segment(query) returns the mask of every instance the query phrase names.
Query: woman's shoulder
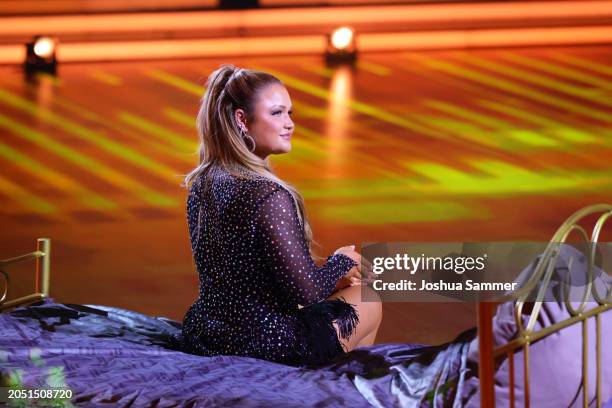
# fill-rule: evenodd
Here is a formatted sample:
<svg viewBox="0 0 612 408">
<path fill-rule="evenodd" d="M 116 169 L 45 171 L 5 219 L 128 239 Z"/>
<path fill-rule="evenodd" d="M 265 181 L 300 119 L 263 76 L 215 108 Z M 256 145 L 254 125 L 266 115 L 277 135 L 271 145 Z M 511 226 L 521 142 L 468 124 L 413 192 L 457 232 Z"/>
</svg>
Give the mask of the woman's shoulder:
<svg viewBox="0 0 612 408">
<path fill-rule="evenodd" d="M 290 194 L 283 185 L 276 181 L 264 176 L 256 175 L 253 177 L 248 179 L 244 179 L 238 182 L 244 183 L 245 189 L 249 191 L 253 199 L 257 202 L 263 201 L 272 196 L 285 193 Z"/>
<path fill-rule="evenodd" d="M 209 190 L 216 193 L 225 192 L 232 192 L 237 196 L 244 200 L 258 202 L 262 201 L 278 192 L 286 193 L 290 195 L 289 191 L 279 182 L 269 177 L 248 171 L 231 172 L 225 169 L 208 172 L 197 177 L 193 184 L 196 190 Z"/>
</svg>

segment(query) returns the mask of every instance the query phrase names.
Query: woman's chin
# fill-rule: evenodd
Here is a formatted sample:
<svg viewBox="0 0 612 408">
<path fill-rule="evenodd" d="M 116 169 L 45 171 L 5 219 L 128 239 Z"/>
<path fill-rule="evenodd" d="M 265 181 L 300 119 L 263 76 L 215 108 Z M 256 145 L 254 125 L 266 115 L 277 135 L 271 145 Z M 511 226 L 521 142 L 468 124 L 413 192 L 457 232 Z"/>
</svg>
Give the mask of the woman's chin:
<svg viewBox="0 0 612 408">
<path fill-rule="evenodd" d="M 285 141 L 281 144 L 280 144 L 278 148 L 276 153 L 279 154 L 288 153 L 291 151 L 292 147 L 291 142 L 289 141 Z"/>
<path fill-rule="evenodd" d="M 260 150 L 256 151 L 256 155 L 262 158 L 268 157 L 270 155 L 278 155 L 288 153 L 291 151 L 292 147 L 290 143 L 282 143 L 284 144 L 280 144 L 273 148 Z"/>
</svg>

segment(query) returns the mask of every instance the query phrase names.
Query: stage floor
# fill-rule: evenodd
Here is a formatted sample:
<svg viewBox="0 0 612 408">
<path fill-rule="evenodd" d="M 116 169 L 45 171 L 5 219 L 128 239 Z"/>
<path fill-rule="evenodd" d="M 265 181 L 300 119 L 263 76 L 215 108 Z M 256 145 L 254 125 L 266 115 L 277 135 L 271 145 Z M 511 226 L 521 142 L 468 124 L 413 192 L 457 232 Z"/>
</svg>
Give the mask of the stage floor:
<svg viewBox="0 0 612 408">
<path fill-rule="evenodd" d="M 180 320 L 197 293 L 197 277 L 192 264 L 185 214 L 186 191 L 180 187 L 181 177 L 197 164 L 195 118 L 207 74 L 224 62 L 275 73 L 286 84 L 292 97 L 296 130 L 291 154 L 272 158 L 277 173 L 302 191 L 321 255 L 326 256 L 339 246 L 384 241 L 465 241 L 548 240 L 566 217 L 585 205 L 612 201 L 612 46 L 569 48 L 385 53 L 361 55 L 356 69 L 328 69 L 318 56 L 61 65 L 58 78 L 42 77 L 28 84 L 18 68 L 0 67 L 0 196 L 0 259 L 33 250 L 37 236 L 53 239 L 51 294 L 59 302 L 113 305 Z M 473 304 L 388 303 L 384 305 L 385 317 L 377 342 L 410 342 L 433 343 L 452 339 L 458 332 L 475 324 Z M 30 282 L 17 283 L 19 292 Z"/>
</svg>

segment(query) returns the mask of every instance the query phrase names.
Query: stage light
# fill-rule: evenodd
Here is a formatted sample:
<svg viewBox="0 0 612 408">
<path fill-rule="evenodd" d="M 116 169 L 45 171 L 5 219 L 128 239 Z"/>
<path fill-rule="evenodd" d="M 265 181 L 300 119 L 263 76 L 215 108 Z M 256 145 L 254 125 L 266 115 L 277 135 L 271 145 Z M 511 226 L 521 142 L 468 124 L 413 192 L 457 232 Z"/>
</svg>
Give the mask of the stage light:
<svg viewBox="0 0 612 408">
<path fill-rule="evenodd" d="M 219 0 L 219 9 L 255 9 L 260 7 L 258 0 Z"/>
<path fill-rule="evenodd" d="M 31 74 L 37 72 L 44 72 L 56 74 L 57 65 L 56 56 L 57 41 L 51 37 L 45 36 L 38 36 L 26 44 L 26 58 L 24 66 L 26 73 Z"/>
<path fill-rule="evenodd" d="M 356 60 L 357 52 L 354 30 L 349 27 L 339 27 L 329 34 L 327 36 L 326 60 L 328 64 L 347 63 L 352 63 Z"/>
<path fill-rule="evenodd" d="M 39 39 L 34 43 L 34 48 L 33 50 L 36 55 L 41 58 L 48 58 L 52 56 L 54 52 L 55 45 L 52 39 L 48 37 L 43 37 Z"/>
<path fill-rule="evenodd" d="M 353 37 L 353 32 L 350 28 L 346 27 L 342 27 L 335 30 L 332 34 L 331 40 L 332 44 L 335 48 L 339 50 L 343 50 L 347 48 L 351 44 Z"/>
</svg>

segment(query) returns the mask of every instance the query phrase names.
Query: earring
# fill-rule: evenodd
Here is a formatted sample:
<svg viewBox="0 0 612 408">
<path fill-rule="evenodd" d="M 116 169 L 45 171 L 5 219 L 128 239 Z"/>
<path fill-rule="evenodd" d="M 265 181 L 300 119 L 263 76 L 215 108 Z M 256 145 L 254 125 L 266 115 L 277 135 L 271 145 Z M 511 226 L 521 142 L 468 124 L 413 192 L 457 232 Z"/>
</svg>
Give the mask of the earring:
<svg viewBox="0 0 612 408">
<path fill-rule="evenodd" d="M 252 136 L 250 136 L 242 127 L 240 128 L 241 134 L 241 135 L 249 151 L 254 152 L 256 148 L 256 144 L 255 141 Z"/>
</svg>

